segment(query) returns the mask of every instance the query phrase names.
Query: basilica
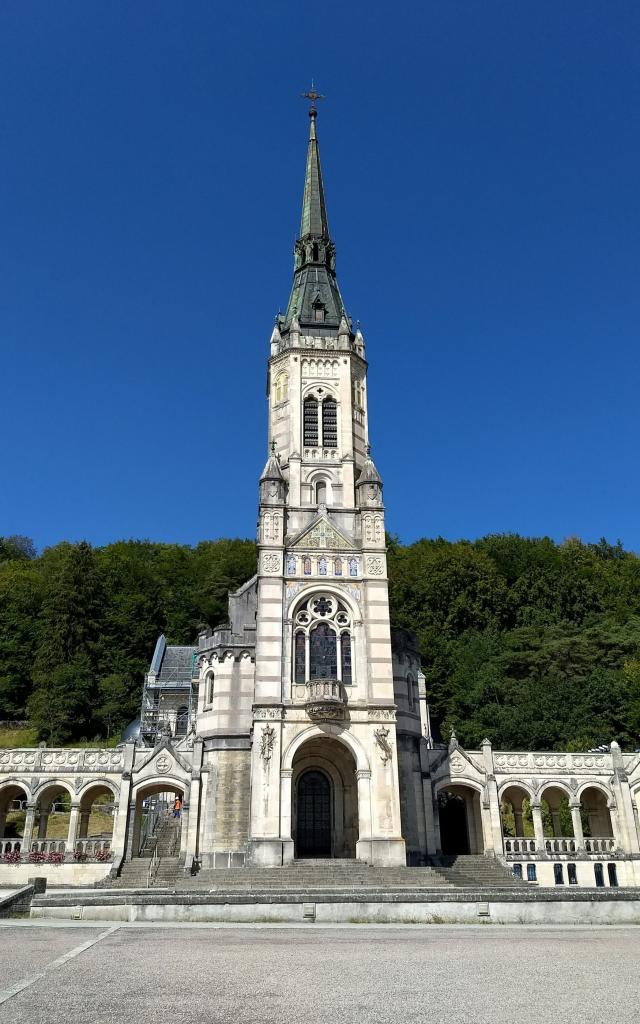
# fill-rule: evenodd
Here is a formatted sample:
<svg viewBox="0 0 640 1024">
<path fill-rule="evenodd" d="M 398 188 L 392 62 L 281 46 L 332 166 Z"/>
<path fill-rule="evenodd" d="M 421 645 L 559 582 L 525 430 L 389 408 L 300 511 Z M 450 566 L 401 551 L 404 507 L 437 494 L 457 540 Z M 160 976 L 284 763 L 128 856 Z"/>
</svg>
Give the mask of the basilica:
<svg viewBox="0 0 640 1024">
<path fill-rule="evenodd" d="M 281 867 L 297 860 L 349 859 L 384 868 L 429 865 L 455 856 L 486 857 L 530 884 L 610 887 L 640 885 L 640 753 L 623 753 L 617 745 L 579 753 L 496 751 L 488 738 L 477 751 L 463 750 L 453 735 L 447 744 L 433 740 L 418 647 L 412 634 L 389 623 L 383 484 L 370 450 L 366 347 L 362 331 L 346 312 L 336 274 L 336 253 L 329 226 L 317 135 L 316 94 L 311 94 L 308 144 L 299 236 L 295 244 L 293 282 L 286 312 L 278 316 L 267 346 L 267 459 L 258 484 L 258 573 L 229 598 L 228 622 L 202 630 L 193 647 L 173 647 L 159 637 L 145 683 L 140 717 L 115 749 L 23 749 L 0 751 L 0 880 L 13 870 L 29 873 L 28 857 L 58 855 L 55 872 L 67 872 L 69 884 L 92 884 L 118 875 L 157 848 L 160 822 L 174 845 L 162 851 L 178 877 L 215 869 Z M 25 815 L 19 836 L 6 826 L 17 806 Z M 66 833 L 54 836 L 50 824 L 64 809 Z M 166 831 L 174 798 L 181 803 Z M 106 809 L 97 827 L 96 804 Z"/>
</svg>

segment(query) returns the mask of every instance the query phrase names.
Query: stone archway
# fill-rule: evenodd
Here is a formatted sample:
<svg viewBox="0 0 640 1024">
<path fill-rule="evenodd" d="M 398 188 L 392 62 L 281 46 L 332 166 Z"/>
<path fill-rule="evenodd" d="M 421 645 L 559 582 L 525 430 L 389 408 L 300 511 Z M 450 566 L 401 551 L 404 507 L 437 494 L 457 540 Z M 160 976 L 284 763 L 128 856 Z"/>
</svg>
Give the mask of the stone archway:
<svg viewBox="0 0 640 1024">
<path fill-rule="evenodd" d="M 484 852 L 484 843 L 482 829 L 482 822 L 479 791 L 462 784 L 450 784 L 441 788 L 438 793 L 438 806 L 442 853 L 448 855 L 480 854 Z"/>
<path fill-rule="evenodd" d="M 293 759 L 292 796 L 292 833 L 296 858 L 355 858 L 358 835 L 358 797 L 355 760 L 349 748 L 330 736 L 323 735 L 309 738 L 297 751 Z"/>
<path fill-rule="evenodd" d="M 136 790 L 133 808 L 133 819 L 128 846 L 127 860 L 133 857 L 149 857 L 153 851 L 154 838 L 161 834 L 167 838 L 165 856 L 175 856 L 180 852 L 182 825 L 184 812 L 182 808 L 178 817 L 173 816 L 173 804 L 177 796 L 184 805 L 185 792 L 183 785 L 166 780 L 142 785 Z"/>
</svg>

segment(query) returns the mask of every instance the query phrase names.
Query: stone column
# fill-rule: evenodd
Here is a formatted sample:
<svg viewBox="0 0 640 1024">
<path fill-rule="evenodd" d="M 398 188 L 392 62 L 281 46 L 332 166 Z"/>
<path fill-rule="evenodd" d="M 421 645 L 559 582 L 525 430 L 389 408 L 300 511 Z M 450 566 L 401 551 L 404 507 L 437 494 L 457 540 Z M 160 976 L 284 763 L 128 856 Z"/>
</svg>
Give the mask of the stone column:
<svg viewBox="0 0 640 1024">
<path fill-rule="evenodd" d="M 531 801 L 531 808 L 535 840 L 536 852 L 544 852 L 545 848 L 544 831 L 540 801 Z"/>
<path fill-rule="evenodd" d="M 524 836 L 523 818 L 523 814 L 522 807 L 518 810 L 514 809 L 515 834 L 518 838 Z"/>
<path fill-rule="evenodd" d="M 27 805 L 25 821 L 21 846 L 21 850 L 28 852 L 31 848 L 33 838 L 33 834 L 36 806 L 34 803 L 27 802 Z"/>
<path fill-rule="evenodd" d="M 372 828 L 371 795 L 371 770 L 359 769 L 356 774 L 358 797 L 358 840 L 356 846 L 357 855 L 358 859 L 368 859 L 367 853 L 361 855 L 358 848 L 362 845 L 362 849 L 368 850 L 368 842 L 371 838 Z"/>
<path fill-rule="evenodd" d="M 584 840 L 580 808 L 580 801 L 571 801 L 570 808 L 576 849 L 584 849 Z"/>
<path fill-rule="evenodd" d="M 45 839 L 46 835 L 50 810 L 50 804 L 44 809 L 41 804 L 38 828 L 38 839 Z"/>
<path fill-rule="evenodd" d="M 133 819 L 133 813 L 130 822 L 130 833 L 129 838 L 127 834 L 129 803 L 131 788 L 131 773 L 127 771 L 122 774 L 120 791 L 117 806 L 114 810 L 114 816 L 111 843 L 115 863 L 119 857 L 124 857 L 128 838 L 132 843 Z"/>
<path fill-rule="evenodd" d="M 186 865 L 189 869 L 193 860 L 198 857 L 198 830 L 201 784 L 200 771 L 193 771 L 189 797 L 189 813 L 188 822 L 183 824 L 183 830 L 186 827 L 187 834 L 185 847 L 186 853 Z"/>
<path fill-rule="evenodd" d="M 79 821 L 79 830 L 78 839 L 86 839 L 88 835 L 89 823 L 91 808 L 87 810 L 81 810 Z"/>
<path fill-rule="evenodd" d="M 294 844 L 292 836 L 292 783 L 293 769 L 282 769 L 280 773 L 280 787 L 281 793 L 280 816 L 281 823 L 280 826 L 283 845 L 283 863 L 289 863 L 293 861 L 294 857 Z"/>
<path fill-rule="evenodd" d="M 78 821 L 80 813 L 80 804 L 72 801 L 66 846 L 66 852 L 72 853 L 75 847 L 76 835 L 78 825 Z"/>
<path fill-rule="evenodd" d="M 503 852 L 502 823 L 500 811 L 500 804 L 495 776 L 491 774 L 487 777 L 486 788 L 486 799 L 481 799 L 485 848 L 484 852 L 500 856 Z"/>
</svg>

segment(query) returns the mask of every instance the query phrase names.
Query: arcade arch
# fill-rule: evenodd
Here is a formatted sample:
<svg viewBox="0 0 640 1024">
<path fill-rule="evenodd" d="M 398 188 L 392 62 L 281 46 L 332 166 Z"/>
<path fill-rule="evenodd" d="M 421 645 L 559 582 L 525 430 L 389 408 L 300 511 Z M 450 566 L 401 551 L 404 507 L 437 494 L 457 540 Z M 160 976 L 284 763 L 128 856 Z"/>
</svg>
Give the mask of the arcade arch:
<svg viewBox="0 0 640 1024">
<path fill-rule="evenodd" d="M 21 848 L 24 831 L 27 807 L 29 796 L 26 788 L 18 783 L 11 783 L 0 789 L 0 855 Z"/>
</svg>

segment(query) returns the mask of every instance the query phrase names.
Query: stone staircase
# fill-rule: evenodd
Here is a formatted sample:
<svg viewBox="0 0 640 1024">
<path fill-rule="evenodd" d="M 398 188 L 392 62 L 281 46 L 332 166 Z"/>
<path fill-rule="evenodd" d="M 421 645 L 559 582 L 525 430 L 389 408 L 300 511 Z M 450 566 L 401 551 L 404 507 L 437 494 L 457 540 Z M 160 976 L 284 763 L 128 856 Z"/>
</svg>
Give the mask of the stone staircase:
<svg viewBox="0 0 640 1024">
<path fill-rule="evenodd" d="M 267 895 L 281 892 L 316 894 L 338 893 L 343 896 L 351 892 L 366 890 L 372 893 L 401 893 L 429 890 L 450 891 L 456 889 L 488 890 L 527 887 L 527 883 L 514 878 L 510 871 L 498 861 L 482 856 L 435 857 L 428 867 L 375 867 L 359 861 L 334 859 L 300 860 L 282 867 L 265 868 L 253 867 L 202 870 L 195 875 L 185 875 L 176 856 L 161 855 L 157 872 L 151 883 L 154 888 L 191 892 L 237 895 L 263 894 Z M 125 864 L 119 878 L 103 884 L 109 887 L 135 889 L 146 888 L 150 857 L 138 857 Z M 159 835 L 158 851 L 172 850 L 164 832 L 162 846 Z"/>
<path fill-rule="evenodd" d="M 416 888 L 450 889 L 454 885 L 433 867 L 411 868 L 402 867 L 392 868 L 374 867 L 360 861 L 332 859 L 312 860 L 296 860 L 292 865 L 272 868 L 247 867 L 210 870 L 201 870 L 197 875 L 184 877 L 179 884 L 180 890 L 190 891 L 264 893 L 280 891 L 301 892 L 322 892 L 358 890 L 385 891 L 397 891 L 412 890 Z"/>
<path fill-rule="evenodd" d="M 138 856 L 125 863 L 118 878 L 105 880 L 99 887 L 140 889 L 147 887 L 153 851 L 155 846 L 159 861 L 150 884 L 155 887 L 176 889 L 182 877 L 179 866 L 180 820 L 173 818 L 172 812 L 167 811 L 159 819 L 154 833 L 146 839 Z"/>
<path fill-rule="evenodd" d="M 456 887 L 491 888 L 515 888 L 530 887 L 531 883 L 515 878 L 509 868 L 496 859 L 479 855 L 442 855 L 430 859 L 430 864 L 447 880 Z"/>
</svg>

